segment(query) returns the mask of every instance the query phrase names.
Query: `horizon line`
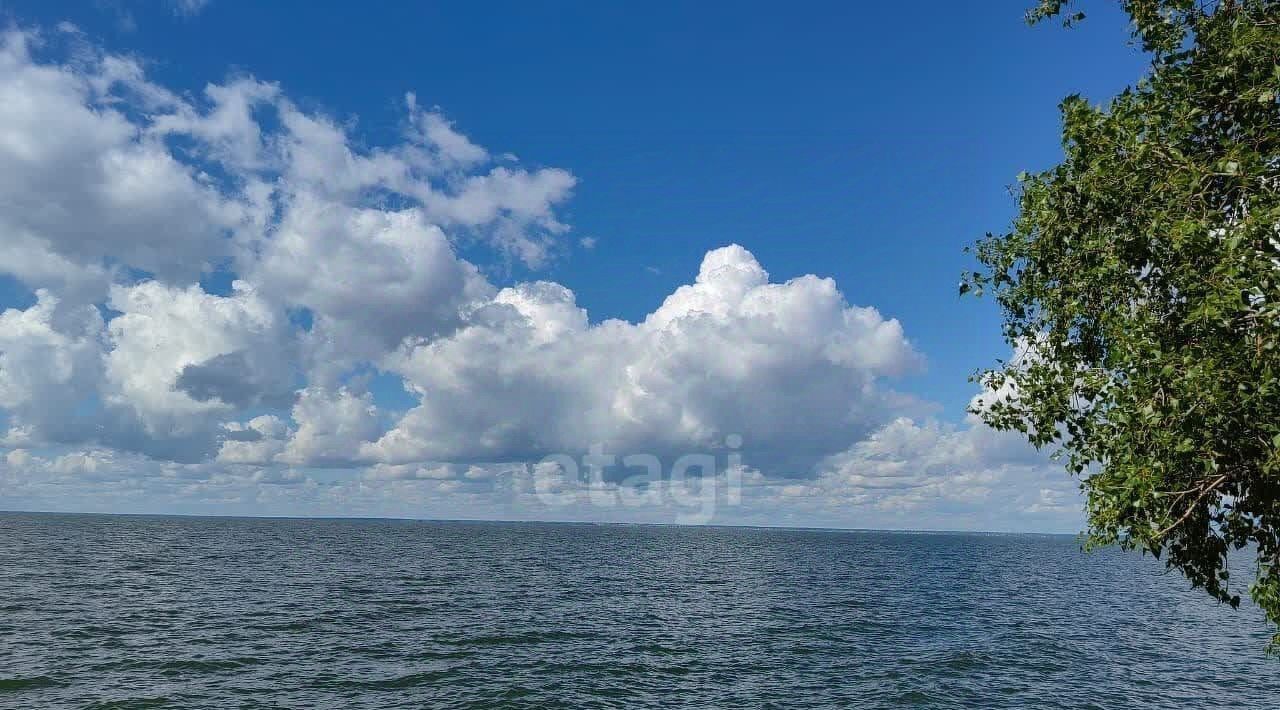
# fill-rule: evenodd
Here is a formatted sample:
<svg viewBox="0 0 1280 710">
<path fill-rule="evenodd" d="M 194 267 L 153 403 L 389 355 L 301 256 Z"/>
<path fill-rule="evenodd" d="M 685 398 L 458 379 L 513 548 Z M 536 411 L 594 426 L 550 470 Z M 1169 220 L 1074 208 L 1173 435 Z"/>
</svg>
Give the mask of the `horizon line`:
<svg viewBox="0 0 1280 710">
<path fill-rule="evenodd" d="M 33 515 L 59 515 L 253 520 L 338 521 L 448 523 L 516 523 L 527 524 L 697 528 L 720 528 L 852 533 L 987 535 L 1025 535 L 1067 537 L 1080 537 L 1084 533 L 996 530 L 972 530 L 917 528 L 879 528 L 731 523 L 716 523 L 698 524 L 666 522 L 555 520 L 503 518 L 424 518 L 394 516 L 290 515 L 218 514 L 194 513 L 146 513 L 94 511 L 25 510 L 0 508 L 0 516 L 20 514 Z"/>
</svg>

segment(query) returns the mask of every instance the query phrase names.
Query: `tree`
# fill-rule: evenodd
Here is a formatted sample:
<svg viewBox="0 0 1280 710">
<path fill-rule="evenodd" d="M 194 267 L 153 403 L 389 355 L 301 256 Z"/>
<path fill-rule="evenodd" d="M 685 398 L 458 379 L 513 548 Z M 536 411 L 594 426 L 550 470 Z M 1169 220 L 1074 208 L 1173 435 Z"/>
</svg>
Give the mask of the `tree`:
<svg viewBox="0 0 1280 710">
<path fill-rule="evenodd" d="M 1280 619 L 1280 0 L 1123 0 L 1136 39 L 1153 60 L 1149 75 L 1101 107 L 1071 95 L 1061 103 L 1065 160 L 1047 171 L 1019 177 L 1019 213 L 1007 234 L 987 235 L 973 249 L 981 269 L 964 275 L 960 292 L 988 293 L 1001 306 L 1004 336 L 1020 354 L 974 377 L 1003 394 L 975 411 L 996 428 L 1020 431 L 1037 447 L 1051 447 L 1080 481 L 1087 498 L 1088 546 L 1114 544 L 1148 551 L 1220 601 L 1239 606 L 1239 586 L 1227 571 L 1229 553 L 1254 555 L 1257 575 L 1248 592 L 1274 624 Z M 1027 16 L 1032 23 L 1052 18 L 1083 19 L 1061 0 L 1042 0 Z"/>
</svg>

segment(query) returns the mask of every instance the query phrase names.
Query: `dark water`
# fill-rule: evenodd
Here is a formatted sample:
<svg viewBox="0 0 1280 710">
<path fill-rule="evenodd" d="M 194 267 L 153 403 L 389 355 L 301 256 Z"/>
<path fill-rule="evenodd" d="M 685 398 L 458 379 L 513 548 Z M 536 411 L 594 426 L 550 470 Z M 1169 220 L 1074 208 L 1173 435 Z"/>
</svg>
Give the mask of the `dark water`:
<svg viewBox="0 0 1280 710">
<path fill-rule="evenodd" d="M 1262 656 L 1267 634 L 1255 610 L 1231 611 L 1192 594 L 1150 560 L 1112 552 L 1082 554 L 1072 537 L 909 534 L 569 525 L 219 519 L 0 514 L 0 707 L 359 707 L 936 707 L 1259 708 L 1280 706 L 1280 663 Z"/>
</svg>

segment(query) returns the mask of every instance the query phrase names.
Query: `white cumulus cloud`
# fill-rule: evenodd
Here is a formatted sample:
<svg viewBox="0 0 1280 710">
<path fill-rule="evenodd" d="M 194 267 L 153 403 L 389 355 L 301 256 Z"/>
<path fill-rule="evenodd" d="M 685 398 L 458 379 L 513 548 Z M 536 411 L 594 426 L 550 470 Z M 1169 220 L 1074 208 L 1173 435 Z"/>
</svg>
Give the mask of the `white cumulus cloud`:
<svg viewBox="0 0 1280 710">
<path fill-rule="evenodd" d="M 405 94 L 399 131 L 390 141 L 371 142 L 356 119 L 305 109 L 279 85 L 241 74 L 185 95 L 153 82 L 139 61 L 102 51 L 69 25 L 51 33 L 12 28 L 0 34 L 0 272 L 27 288 L 23 303 L 0 312 L 0 492 L 6 505 L 61 509 L 551 517 L 669 520 L 672 506 L 706 507 L 697 484 L 658 478 L 642 488 L 616 480 L 581 481 L 539 459 L 549 454 L 600 451 L 672 458 L 688 452 L 743 456 L 746 466 L 713 466 L 701 475 L 708 485 L 742 484 L 721 512 L 726 522 L 886 521 L 900 527 L 919 514 L 979 526 L 1001 514 L 1063 521 L 1077 503 L 1069 479 L 1012 435 L 996 434 L 972 418 L 956 426 L 927 419 L 931 406 L 896 389 L 923 364 L 901 323 L 847 297 L 832 279 L 812 274 L 777 282 L 745 247 L 732 244 L 707 251 L 695 275 L 636 322 L 592 319 L 568 286 L 546 281 L 495 283 L 496 275 L 543 267 L 597 240 L 575 234 L 559 215 L 578 183 L 567 169 L 529 165 L 480 145 L 440 112 Z M 567 506 L 548 509 L 540 490 L 561 494 Z M 399 383 L 410 402 L 378 398 Z M 194 15 L 205 2 L 175 2 L 173 8 Z"/>
<path fill-rule="evenodd" d="M 776 472 L 803 476 L 818 458 L 838 451 L 914 403 L 884 386 L 884 378 L 907 373 L 921 363 L 899 324 L 872 309 L 848 305 L 832 280 L 809 276 L 775 284 L 748 250 L 735 245 L 708 252 L 693 284 L 680 287 L 641 323 L 610 321 L 592 325 L 567 288 L 542 281 L 505 289 L 469 315 L 468 324 L 450 336 L 408 346 L 386 362 L 388 368 L 404 376 L 421 400 L 391 431 L 363 450 L 367 457 L 394 463 L 418 459 L 526 459 L 556 452 L 582 452 L 599 443 L 619 451 L 667 453 L 718 446 L 730 435 L 743 436 L 749 453 Z"/>
</svg>

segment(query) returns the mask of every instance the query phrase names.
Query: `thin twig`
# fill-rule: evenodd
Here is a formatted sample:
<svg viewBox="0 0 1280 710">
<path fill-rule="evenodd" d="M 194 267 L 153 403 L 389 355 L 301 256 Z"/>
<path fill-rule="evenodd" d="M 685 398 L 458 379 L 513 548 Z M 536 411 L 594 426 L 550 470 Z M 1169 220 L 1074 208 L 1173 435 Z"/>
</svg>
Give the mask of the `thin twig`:
<svg viewBox="0 0 1280 710">
<path fill-rule="evenodd" d="M 1223 474 L 1202 489 L 1200 493 L 1192 502 L 1184 513 L 1172 524 L 1157 533 L 1155 537 L 1160 538 L 1187 520 L 1195 510 L 1200 502 L 1206 495 L 1224 482 L 1229 475 Z"/>
</svg>

